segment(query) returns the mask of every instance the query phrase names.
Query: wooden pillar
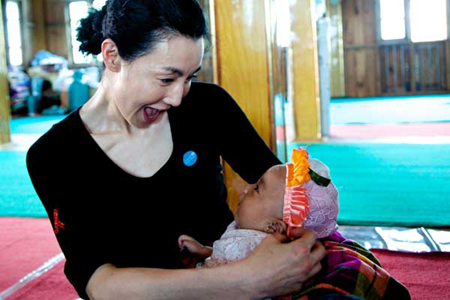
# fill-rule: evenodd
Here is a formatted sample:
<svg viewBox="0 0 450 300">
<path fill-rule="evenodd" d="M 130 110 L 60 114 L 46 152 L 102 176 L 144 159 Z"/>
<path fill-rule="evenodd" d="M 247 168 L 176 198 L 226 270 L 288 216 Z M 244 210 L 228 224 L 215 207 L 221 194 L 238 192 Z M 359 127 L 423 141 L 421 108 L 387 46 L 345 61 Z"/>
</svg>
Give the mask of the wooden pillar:
<svg viewBox="0 0 450 300">
<path fill-rule="evenodd" d="M 269 146 L 273 145 L 270 111 L 270 94 L 268 82 L 268 54 L 266 40 L 266 32 L 264 1 L 258 0 L 238 0 L 236 1 L 215 1 L 216 23 L 216 42 L 218 66 L 218 83 L 228 91 L 237 101 L 259 133 Z"/>
<path fill-rule="evenodd" d="M 331 58 L 330 27 L 330 21 L 327 10 L 320 12 L 320 16 L 317 12 L 317 23 L 316 21 L 317 30 L 318 58 L 319 78 L 320 86 L 319 84 L 320 106 L 320 122 L 321 134 L 323 138 L 330 136 L 330 119 L 331 121 L 330 112 L 331 86 Z"/>
<path fill-rule="evenodd" d="M 7 143 L 11 142 L 10 135 L 10 103 L 8 86 L 7 79 L 7 72 L 6 53 L 4 32 L 3 21 L 2 5 L 0 5 L 0 144 Z"/>
<path fill-rule="evenodd" d="M 447 0 L 447 40 L 445 44 L 446 52 L 445 50 L 446 64 L 446 79 L 447 77 L 446 84 L 447 82 L 446 87 L 447 91 L 450 91 L 450 0 Z"/>
<path fill-rule="evenodd" d="M 270 96 L 267 41 L 266 34 L 266 23 L 265 0 L 253 0 L 215 1 L 211 0 L 210 7 L 214 9 L 214 27 L 213 37 L 215 41 L 215 78 L 217 83 L 226 89 L 237 101 L 261 136 L 270 147 L 274 150 L 275 142 L 271 109 L 272 105 Z M 233 172 L 229 166 L 225 166 L 225 174 L 229 195 L 229 205 L 234 212 L 237 207 L 239 196 L 246 183 L 238 175 Z"/>
<path fill-rule="evenodd" d="M 406 29 L 406 39 L 408 42 L 409 61 L 410 67 L 410 79 L 411 92 L 415 93 L 416 91 L 416 80 L 417 82 L 416 74 L 419 74 L 416 71 L 419 62 L 417 60 L 416 62 L 415 44 L 411 41 L 411 37 L 410 14 L 410 1 L 405 1 L 405 20 L 406 26 L 405 31 Z"/>
<path fill-rule="evenodd" d="M 296 141 L 316 141 L 322 138 L 321 132 L 320 109 L 319 86 L 318 51 L 317 47 L 316 22 L 313 17 L 314 16 L 315 0 L 290 0 L 292 20 L 291 31 L 293 38 L 292 42 L 293 64 L 294 115 L 295 123 Z"/>
<path fill-rule="evenodd" d="M 331 56 L 330 60 L 331 84 L 331 97 L 345 97 L 345 81 L 344 58 L 343 33 L 342 13 L 341 4 L 341 0 L 327 0 L 327 9 L 330 20 L 330 26 L 331 30 L 330 35 L 330 43 L 331 47 L 330 52 Z"/>
</svg>

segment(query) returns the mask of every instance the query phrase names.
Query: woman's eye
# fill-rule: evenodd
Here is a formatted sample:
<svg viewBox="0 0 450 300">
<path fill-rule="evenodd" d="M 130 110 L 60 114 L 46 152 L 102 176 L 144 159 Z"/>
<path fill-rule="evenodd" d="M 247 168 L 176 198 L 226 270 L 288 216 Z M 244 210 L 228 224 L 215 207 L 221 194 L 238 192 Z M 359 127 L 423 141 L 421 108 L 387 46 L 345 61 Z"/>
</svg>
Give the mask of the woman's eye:
<svg viewBox="0 0 450 300">
<path fill-rule="evenodd" d="M 198 75 L 196 74 L 193 75 L 187 78 L 187 82 L 189 82 L 193 80 L 193 79 L 198 77 Z"/>
<path fill-rule="evenodd" d="M 167 84 L 172 82 L 175 80 L 172 78 L 164 78 L 159 80 L 165 84 Z"/>
<path fill-rule="evenodd" d="M 256 185 L 254 189 L 254 192 L 255 190 L 258 194 L 259 192 L 259 185 Z"/>
</svg>

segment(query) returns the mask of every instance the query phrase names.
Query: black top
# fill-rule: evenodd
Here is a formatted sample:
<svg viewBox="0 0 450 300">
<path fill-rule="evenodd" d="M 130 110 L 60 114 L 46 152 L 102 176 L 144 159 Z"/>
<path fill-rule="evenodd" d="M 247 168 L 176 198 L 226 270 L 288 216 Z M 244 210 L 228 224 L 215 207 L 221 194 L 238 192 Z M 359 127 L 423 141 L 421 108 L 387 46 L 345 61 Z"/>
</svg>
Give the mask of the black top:
<svg viewBox="0 0 450 300">
<path fill-rule="evenodd" d="M 97 144 L 84 126 L 78 110 L 54 126 L 31 147 L 27 156 L 27 167 L 34 186 L 48 214 L 59 243 L 66 258 L 65 274 L 82 298 L 88 298 L 85 292 L 86 284 L 93 273 L 101 264 L 110 263 L 120 267 L 181 268 L 181 255 L 177 245 L 178 235 L 189 234 L 203 243 L 211 242 L 219 238 L 233 218 L 226 201 L 227 193 L 223 178 L 220 157 L 224 158 L 243 179 L 251 183 L 256 182 L 267 169 L 280 162 L 256 132 L 240 108 L 228 93 L 216 85 L 203 83 L 192 83 L 192 88 L 179 107 L 171 108 L 168 112 L 173 141 L 173 151 L 168 161 L 156 174 L 148 178 L 136 177 L 126 172 L 114 163 Z M 183 156 L 190 151 L 196 152 L 197 160 L 192 156 L 184 164 Z M 191 167 L 189 162 L 195 162 Z"/>
</svg>

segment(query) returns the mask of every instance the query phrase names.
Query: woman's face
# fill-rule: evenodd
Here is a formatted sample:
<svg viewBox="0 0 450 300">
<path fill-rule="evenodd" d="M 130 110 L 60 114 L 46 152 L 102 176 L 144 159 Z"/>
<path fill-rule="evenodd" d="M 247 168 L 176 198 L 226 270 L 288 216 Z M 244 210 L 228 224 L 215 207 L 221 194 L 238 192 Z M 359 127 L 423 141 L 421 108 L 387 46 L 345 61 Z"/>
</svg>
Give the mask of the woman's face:
<svg viewBox="0 0 450 300">
<path fill-rule="evenodd" d="M 286 165 L 276 165 L 271 168 L 260 178 L 256 184 L 248 185 L 241 194 L 240 203 L 235 216 L 236 223 L 238 224 L 239 228 L 246 229 L 253 229 L 263 231 L 266 229 L 268 222 L 274 219 L 282 219 L 284 201 L 284 197 L 286 174 Z"/>
<path fill-rule="evenodd" d="M 178 106 L 189 91 L 192 79 L 196 77 L 196 73 L 200 70 L 204 51 L 203 39 L 194 40 L 186 37 L 172 36 L 166 41 L 161 42 L 149 53 L 130 62 L 123 61 L 113 88 L 114 92 L 112 96 L 119 112 L 128 123 L 138 128 L 144 128 L 158 120 L 160 115 L 173 106 Z"/>
</svg>

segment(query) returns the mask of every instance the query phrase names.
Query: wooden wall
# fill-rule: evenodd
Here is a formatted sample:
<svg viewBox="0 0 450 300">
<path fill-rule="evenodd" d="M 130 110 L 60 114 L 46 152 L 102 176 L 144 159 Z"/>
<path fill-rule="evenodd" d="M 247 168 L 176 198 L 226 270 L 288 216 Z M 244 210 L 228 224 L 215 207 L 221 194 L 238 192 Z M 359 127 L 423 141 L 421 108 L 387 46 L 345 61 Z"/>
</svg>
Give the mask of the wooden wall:
<svg viewBox="0 0 450 300">
<path fill-rule="evenodd" d="M 47 50 L 54 54 L 68 58 L 68 48 L 66 32 L 65 6 L 65 2 L 60 0 L 43 0 L 44 10 L 44 21 L 46 34 L 45 38 Z"/>
<path fill-rule="evenodd" d="M 345 88 L 347 97 L 358 97 L 377 96 L 381 95 L 379 56 L 377 41 L 375 4 L 375 0 L 342 0 L 343 31 L 344 45 L 345 69 Z"/>
<path fill-rule="evenodd" d="M 378 36 L 378 0 L 341 0 L 341 7 L 342 11 L 345 67 L 345 88 L 347 97 L 364 97 L 394 95 L 405 95 L 443 93 L 450 91 L 450 40 L 424 43 L 413 43 L 408 39 L 410 31 L 406 30 L 407 36 L 406 40 L 381 42 Z M 450 0 L 447 0 L 448 27 L 450 32 Z M 409 13 L 406 9 L 406 19 L 409 20 Z"/>
<path fill-rule="evenodd" d="M 64 0 L 22 0 L 23 24 L 22 31 L 24 43 L 28 46 L 24 49 L 24 65 L 28 66 L 36 54 L 40 50 L 46 50 L 63 57 L 68 58 L 68 46 L 66 34 L 65 7 L 66 4 Z"/>
</svg>

